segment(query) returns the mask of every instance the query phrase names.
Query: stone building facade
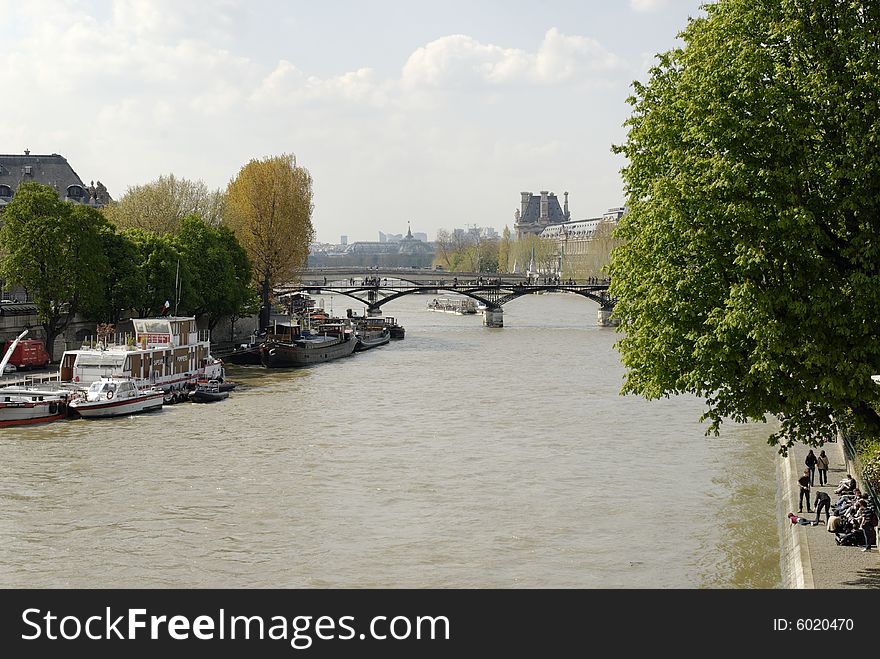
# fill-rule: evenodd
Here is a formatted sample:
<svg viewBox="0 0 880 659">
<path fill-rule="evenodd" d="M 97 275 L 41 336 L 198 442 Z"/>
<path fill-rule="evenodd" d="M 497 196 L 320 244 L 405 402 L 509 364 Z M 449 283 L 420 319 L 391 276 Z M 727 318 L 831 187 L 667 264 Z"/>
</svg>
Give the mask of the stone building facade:
<svg viewBox="0 0 880 659">
<path fill-rule="evenodd" d="M 537 195 L 527 192 L 521 192 L 521 207 L 514 212 L 514 226 L 516 239 L 520 240 L 529 235 L 540 235 L 543 230 L 549 226 L 566 222 L 570 220 L 570 214 L 568 206 L 568 192 L 564 192 L 564 206 L 561 206 L 555 193 L 547 191 L 542 191 Z"/>
</svg>

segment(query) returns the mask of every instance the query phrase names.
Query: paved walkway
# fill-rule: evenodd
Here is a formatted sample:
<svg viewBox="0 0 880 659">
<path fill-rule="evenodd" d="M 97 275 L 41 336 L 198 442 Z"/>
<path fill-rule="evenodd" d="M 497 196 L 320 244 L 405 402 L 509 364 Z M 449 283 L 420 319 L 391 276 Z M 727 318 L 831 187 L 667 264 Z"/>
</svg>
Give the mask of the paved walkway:
<svg viewBox="0 0 880 659">
<path fill-rule="evenodd" d="M 795 549 L 791 553 L 794 558 L 794 572 L 802 571 L 793 586 L 808 588 L 880 588 L 880 555 L 876 546 L 864 553 L 861 547 L 838 546 L 835 541 L 835 535 L 827 531 L 824 524 L 825 516 L 823 512 L 821 526 L 792 525 L 786 520 L 788 528 L 785 532 L 798 535 L 792 537 Z M 818 486 L 818 469 L 816 473 L 816 484 L 811 490 L 811 508 L 814 513 L 797 513 L 799 488 L 797 481 L 805 468 L 804 460 L 810 448 L 797 444 L 789 453 L 787 478 L 782 479 L 781 487 L 786 487 L 788 491 L 783 494 L 783 503 L 789 507 L 782 514 L 793 513 L 815 520 L 815 508 L 813 504 L 817 490 L 823 490 L 829 493 L 834 505 L 838 497 L 833 492 L 839 482 L 849 471 L 841 441 L 827 444 L 823 447 L 830 460 L 827 486 Z M 852 473 L 861 487 L 860 474 Z M 814 453 L 818 456 L 821 449 L 814 449 Z"/>
</svg>

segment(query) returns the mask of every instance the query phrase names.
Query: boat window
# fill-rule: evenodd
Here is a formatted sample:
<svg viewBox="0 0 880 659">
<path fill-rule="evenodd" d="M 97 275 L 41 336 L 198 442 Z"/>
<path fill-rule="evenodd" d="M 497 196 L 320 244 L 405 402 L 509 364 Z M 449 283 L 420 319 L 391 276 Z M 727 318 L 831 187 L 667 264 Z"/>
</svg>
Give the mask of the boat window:
<svg viewBox="0 0 880 659">
<path fill-rule="evenodd" d="M 96 393 L 101 391 L 104 385 L 104 383 L 100 381 L 96 381 L 91 384 L 88 389 L 89 392 Z"/>
</svg>

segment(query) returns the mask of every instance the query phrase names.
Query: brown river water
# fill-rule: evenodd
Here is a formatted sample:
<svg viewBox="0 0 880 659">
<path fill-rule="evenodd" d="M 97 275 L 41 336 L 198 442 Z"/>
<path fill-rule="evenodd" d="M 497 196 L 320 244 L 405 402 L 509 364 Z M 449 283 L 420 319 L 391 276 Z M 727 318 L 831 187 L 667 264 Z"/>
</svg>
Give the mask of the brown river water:
<svg viewBox="0 0 880 659">
<path fill-rule="evenodd" d="M 505 306 L 504 329 L 484 329 L 480 318 L 427 311 L 427 296 L 407 296 L 383 309 L 407 328 L 406 340 L 299 371 L 229 366 L 227 376 L 242 383 L 227 400 L 211 404 L 178 404 L 150 414 L 108 420 L 78 420 L 0 431 L 0 587 L 167 587 L 772 588 L 781 585 L 773 450 L 764 443 L 770 426 L 725 424 L 720 438 L 705 437 L 701 401 L 685 396 L 653 402 L 619 394 L 624 371 L 614 347 L 616 331 L 596 326 L 596 304 L 571 294 L 526 296 Z M 353 300 L 317 296 L 341 315 Z"/>
</svg>

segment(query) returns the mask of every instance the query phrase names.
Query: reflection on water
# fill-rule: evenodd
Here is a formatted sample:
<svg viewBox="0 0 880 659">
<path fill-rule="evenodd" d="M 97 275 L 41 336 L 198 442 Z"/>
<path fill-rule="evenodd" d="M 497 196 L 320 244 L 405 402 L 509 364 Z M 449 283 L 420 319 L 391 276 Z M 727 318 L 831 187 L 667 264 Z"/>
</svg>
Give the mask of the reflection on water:
<svg viewBox="0 0 880 659">
<path fill-rule="evenodd" d="M 483 329 L 479 318 L 428 312 L 421 296 L 405 297 L 384 309 L 407 328 L 406 340 L 308 369 L 267 371 L 259 367 L 230 367 L 230 376 L 242 383 L 225 402 L 206 405 L 181 404 L 134 418 L 66 422 L 0 433 L 0 585 L 8 587 L 720 587 L 776 587 L 780 581 L 775 518 L 773 452 L 765 443 L 768 427 L 726 425 L 720 438 L 704 438 L 700 402 L 686 396 L 653 402 L 618 395 L 623 371 L 613 347 L 615 331 L 595 327 L 596 305 L 575 296 L 545 295 L 518 299 L 505 308 L 505 329 Z M 352 301 L 336 298 L 337 313 Z"/>
</svg>

